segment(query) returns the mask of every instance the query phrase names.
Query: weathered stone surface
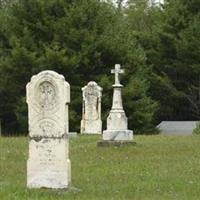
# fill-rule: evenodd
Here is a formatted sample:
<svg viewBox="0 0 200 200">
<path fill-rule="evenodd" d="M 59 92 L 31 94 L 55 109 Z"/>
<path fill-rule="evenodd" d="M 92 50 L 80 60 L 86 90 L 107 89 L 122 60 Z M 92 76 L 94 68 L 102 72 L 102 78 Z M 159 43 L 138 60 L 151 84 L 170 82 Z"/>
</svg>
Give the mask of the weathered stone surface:
<svg viewBox="0 0 200 200">
<path fill-rule="evenodd" d="M 27 96 L 29 123 L 29 135 L 30 139 L 29 146 L 29 157 L 27 165 L 27 186 L 30 188 L 39 188 L 43 187 L 50 188 L 67 188 L 71 182 L 70 161 L 68 157 L 68 105 L 70 101 L 70 86 L 65 80 L 63 76 L 51 71 L 44 71 L 32 77 L 31 82 L 27 84 Z"/>
<path fill-rule="evenodd" d="M 30 155 L 27 167 L 28 183 L 28 187 L 33 188 L 67 188 L 69 185 L 69 180 L 71 180 L 70 160 L 65 158 L 69 157 L 68 156 L 67 148 L 68 145 L 66 140 L 62 138 L 44 138 L 39 141 L 31 139 L 29 145 L 29 155 Z"/>
<path fill-rule="evenodd" d="M 103 139 L 106 140 L 111 140 L 111 141 L 115 140 L 120 141 L 133 140 L 133 132 L 130 130 L 105 130 L 104 132 Z"/>
<path fill-rule="evenodd" d="M 113 99 L 112 108 L 107 119 L 107 130 L 103 131 L 103 140 L 118 141 L 129 141 L 133 140 L 133 132 L 132 130 L 128 130 L 128 124 L 126 115 L 123 108 L 121 92 L 123 85 L 120 84 L 119 75 L 120 73 L 124 73 L 124 72 L 121 68 L 120 70 L 120 65 L 116 64 L 114 70 L 110 70 L 112 71 L 110 72 L 115 74 L 115 83 L 113 86 L 114 89 L 113 94 Z"/>
<path fill-rule="evenodd" d="M 101 110 L 101 104 L 102 88 L 99 86 L 98 86 L 96 82 L 92 81 L 82 88 L 83 96 L 83 103 L 82 107 L 83 109 L 82 113 L 81 128 L 81 133 L 84 134 L 100 134 L 102 133 L 102 129 Z"/>
</svg>

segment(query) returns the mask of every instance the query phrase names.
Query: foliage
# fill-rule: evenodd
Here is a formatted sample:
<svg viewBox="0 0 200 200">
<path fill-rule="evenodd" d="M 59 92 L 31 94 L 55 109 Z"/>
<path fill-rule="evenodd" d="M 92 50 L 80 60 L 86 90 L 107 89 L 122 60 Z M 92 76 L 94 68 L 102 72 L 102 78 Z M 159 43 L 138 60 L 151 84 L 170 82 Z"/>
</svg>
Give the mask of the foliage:
<svg viewBox="0 0 200 200">
<path fill-rule="evenodd" d="M 200 17 L 199 12 L 199 1 L 196 0 L 192 1 L 186 1 L 178 0 L 174 1 L 170 0 L 165 4 L 163 15 L 164 17 L 158 33 L 159 55 L 159 63 L 157 63 L 157 67 L 158 71 L 166 74 L 171 83 L 174 88 L 171 93 L 170 101 L 163 101 L 163 104 L 171 108 L 171 119 L 182 120 L 195 120 L 199 118 L 196 112 L 199 108 L 194 108 L 194 104 L 198 106 L 198 97 L 195 102 L 190 101 L 192 100 L 194 96 L 198 96 L 198 90 L 193 91 L 193 88 L 198 88 L 199 86 L 200 63 L 199 56 L 200 48 L 199 31 L 200 25 L 199 21 Z"/>
<path fill-rule="evenodd" d="M 0 49 L 1 54 L 0 67 L 1 73 L 0 78 L 1 82 L 0 91 L 0 114 L 3 119 L 4 129 L 9 132 L 14 130 L 19 132 L 25 132 L 27 127 L 27 113 L 25 103 L 25 87 L 32 75 L 44 70 L 54 70 L 64 75 L 71 86 L 72 95 L 70 107 L 70 129 L 78 131 L 79 129 L 81 117 L 81 88 L 89 81 L 93 80 L 97 82 L 104 88 L 103 95 L 103 118 L 105 122 L 111 103 L 113 78 L 110 74 L 110 70 L 116 62 L 122 64 L 125 69 L 126 73 L 123 78 L 122 82 L 125 86 L 124 93 L 124 106 L 130 118 L 130 128 L 140 132 L 145 131 L 147 132 L 153 129 L 154 114 L 157 107 L 155 102 L 148 96 L 149 86 L 149 82 L 147 79 L 151 71 L 145 69 L 145 53 L 138 43 L 134 34 L 126 29 L 125 16 L 110 3 L 101 2 L 97 0 L 76 0 L 72 1 L 68 0 L 19 0 L 15 2 L 6 4 L 6 8 L 1 9 L 1 13 L 4 17 L 0 19 L 4 21 L 3 25 L 0 29 L 1 44 Z"/>
<path fill-rule="evenodd" d="M 127 23 L 130 28 L 138 38 L 138 41 L 145 51 L 148 66 L 151 66 L 152 70 L 152 76 L 149 77 L 150 81 L 150 94 L 152 98 L 160 103 L 160 107 L 157 113 L 157 118 L 159 121 L 166 120 L 194 120 L 199 119 L 199 112 L 200 108 L 198 95 L 199 97 L 200 68 L 199 64 L 200 42 L 200 36 L 199 32 L 200 28 L 199 1 L 197 0 L 190 1 L 182 0 L 166 0 L 164 6 L 160 8 L 158 7 L 149 8 L 145 0 L 140 1 L 136 0 L 130 0 L 130 6 L 126 11 L 128 18 Z"/>
</svg>

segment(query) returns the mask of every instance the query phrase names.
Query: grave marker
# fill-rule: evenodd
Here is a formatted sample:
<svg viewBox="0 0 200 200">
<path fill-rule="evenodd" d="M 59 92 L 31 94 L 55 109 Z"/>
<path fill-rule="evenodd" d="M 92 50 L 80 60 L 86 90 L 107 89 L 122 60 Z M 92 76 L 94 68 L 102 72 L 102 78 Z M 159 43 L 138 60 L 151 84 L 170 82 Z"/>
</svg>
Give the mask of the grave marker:
<svg viewBox="0 0 200 200">
<path fill-rule="evenodd" d="M 102 133 L 102 129 L 101 110 L 101 104 L 102 88 L 99 86 L 98 86 L 96 82 L 92 81 L 82 88 L 83 96 L 83 103 L 82 108 L 83 106 L 81 125 L 81 133 L 84 134 L 100 134 Z"/>
<path fill-rule="evenodd" d="M 27 85 L 28 120 L 29 124 L 29 156 L 27 164 L 27 186 L 30 188 L 68 188 L 71 181 L 70 162 L 68 154 L 68 105 L 70 101 L 70 85 L 65 80 L 63 76 L 53 71 L 44 71 L 32 77 L 30 82 Z"/>
</svg>

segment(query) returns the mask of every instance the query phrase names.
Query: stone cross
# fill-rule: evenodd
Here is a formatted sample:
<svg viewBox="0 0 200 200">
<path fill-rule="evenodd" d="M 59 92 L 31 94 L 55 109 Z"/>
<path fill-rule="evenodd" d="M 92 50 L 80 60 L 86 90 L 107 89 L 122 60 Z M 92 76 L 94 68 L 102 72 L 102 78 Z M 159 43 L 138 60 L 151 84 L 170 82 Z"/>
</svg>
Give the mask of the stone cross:
<svg viewBox="0 0 200 200">
<path fill-rule="evenodd" d="M 53 71 L 43 71 L 37 75 L 33 76 L 27 86 L 28 119 L 29 127 L 29 156 L 27 164 L 27 186 L 30 188 L 52 188 L 57 189 L 68 188 L 71 181 L 70 162 L 68 152 L 69 144 L 68 133 L 68 107 L 70 100 L 70 85 L 65 80 L 63 76 Z"/>
<path fill-rule="evenodd" d="M 117 84 L 115 85 L 120 84 L 119 75 L 120 74 L 124 73 L 124 69 L 119 69 L 121 68 L 120 64 L 115 64 L 115 69 L 112 69 L 111 72 L 113 74 L 115 74 L 115 84 Z"/>
<path fill-rule="evenodd" d="M 118 64 L 116 64 L 114 69 L 110 72 L 115 74 L 115 83 L 113 86 L 113 99 L 112 108 L 107 119 L 107 130 L 104 130 L 103 133 L 103 140 L 108 141 L 132 141 L 133 139 L 133 132 L 132 130 L 128 130 L 128 121 L 125 112 L 123 108 L 122 99 L 122 91 L 123 85 L 120 84 L 119 78 L 119 74 L 124 73 L 124 70 L 120 69 L 120 65 Z"/>
</svg>

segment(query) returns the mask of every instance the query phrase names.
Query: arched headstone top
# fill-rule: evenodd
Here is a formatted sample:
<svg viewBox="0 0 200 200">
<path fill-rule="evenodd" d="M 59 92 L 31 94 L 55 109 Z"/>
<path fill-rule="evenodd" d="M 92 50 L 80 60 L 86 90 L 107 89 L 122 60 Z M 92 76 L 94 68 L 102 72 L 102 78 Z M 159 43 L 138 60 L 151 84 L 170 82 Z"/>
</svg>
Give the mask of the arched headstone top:
<svg viewBox="0 0 200 200">
<path fill-rule="evenodd" d="M 46 70 L 44 71 L 43 71 L 39 73 L 36 75 L 32 76 L 31 81 L 31 82 L 35 80 L 33 79 L 36 79 L 40 77 L 46 76 L 47 78 L 47 76 L 58 79 L 65 81 L 65 79 L 63 75 L 57 73 L 57 72 L 50 70 Z"/>
<path fill-rule="evenodd" d="M 30 81 L 27 85 L 27 101 L 29 109 L 29 123 L 31 130 L 29 134 L 33 136 L 45 134 L 46 136 L 57 135 L 64 135 L 66 131 L 65 132 L 66 122 L 66 115 L 69 113 L 66 113 L 66 106 L 70 101 L 70 85 L 66 82 L 64 77 L 56 72 L 47 70 L 39 73 L 39 74 L 33 76 Z M 51 129 L 49 127 L 54 130 L 54 134 L 52 131 L 46 131 Z"/>
<path fill-rule="evenodd" d="M 59 74 L 56 72 L 48 70 L 44 71 L 39 73 L 40 74 L 34 75 L 31 79 L 31 81 L 27 84 L 26 89 L 27 87 L 27 102 L 28 104 L 32 104 L 33 108 L 39 112 L 45 112 L 43 111 L 52 112 L 57 112 L 58 108 L 60 104 L 68 104 L 70 101 L 70 86 L 68 82 L 66 82 L 64 76 Z"/>
<path fill-rule="evenodd" d="M 83 99 L 86 95 L 87 94 L 91 94 L 95 93 L 98 97 L 101 97 L 102 93 L 102 89 L 103 90 L 95 81 L 90 81 L 87 85 L 82 88 L 83 95 Z"/>
</svg>

